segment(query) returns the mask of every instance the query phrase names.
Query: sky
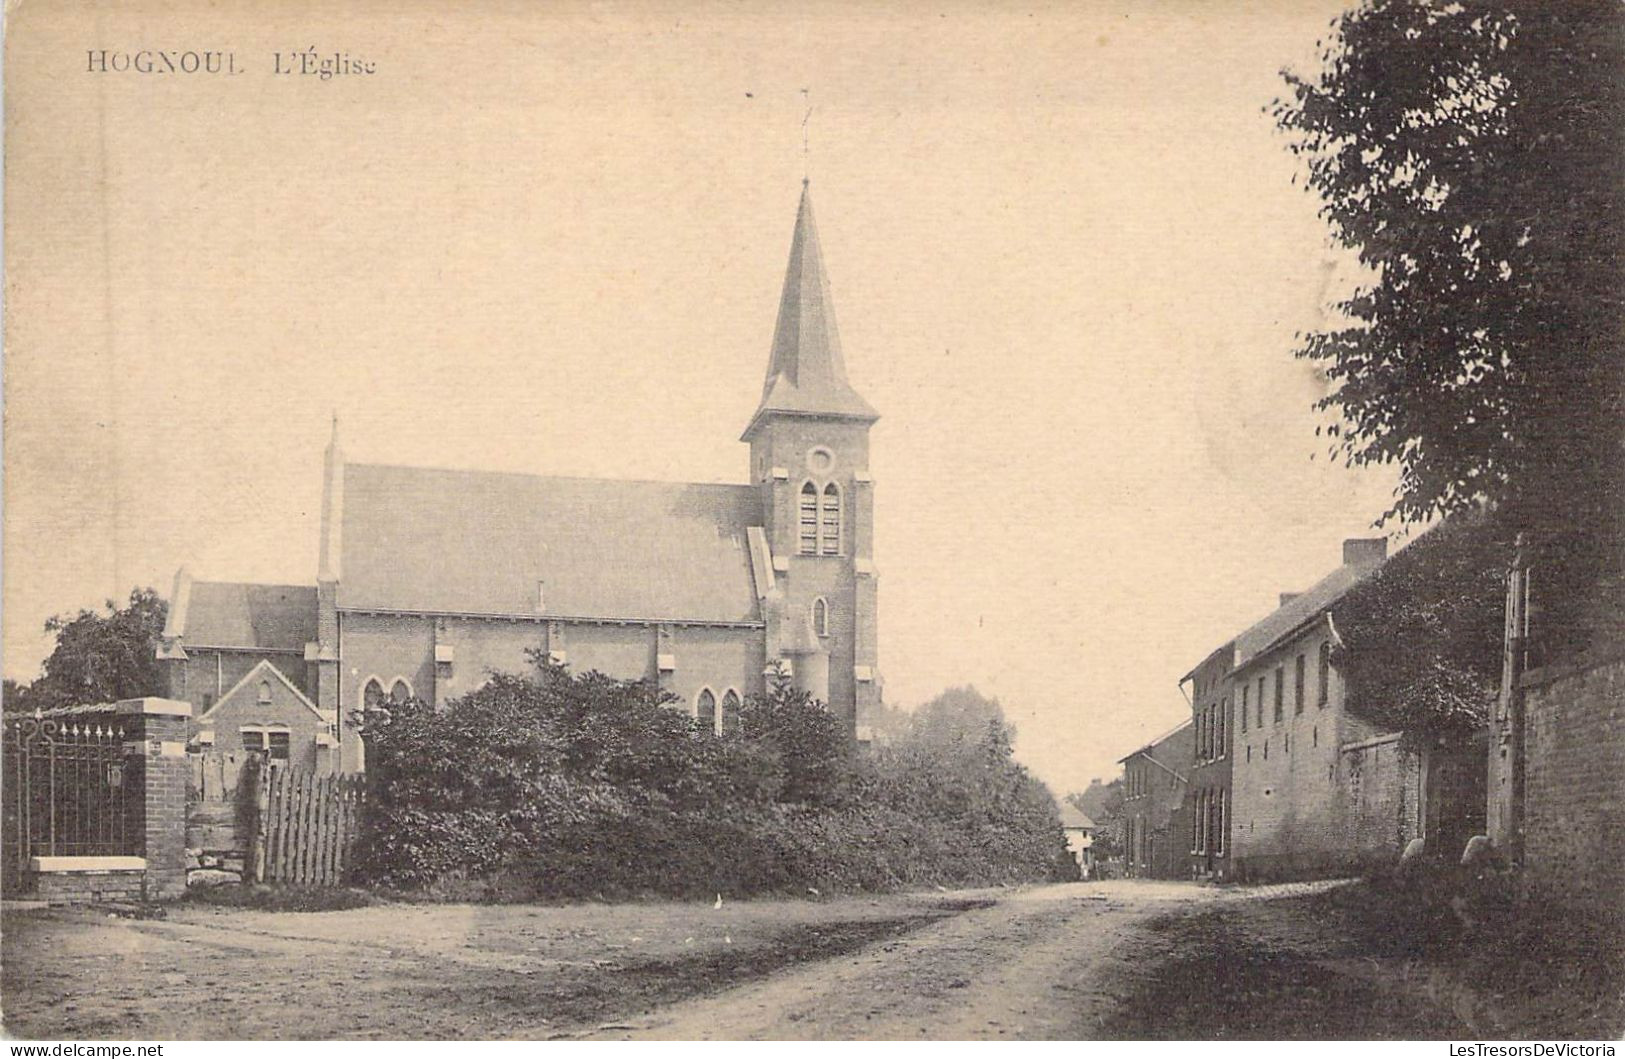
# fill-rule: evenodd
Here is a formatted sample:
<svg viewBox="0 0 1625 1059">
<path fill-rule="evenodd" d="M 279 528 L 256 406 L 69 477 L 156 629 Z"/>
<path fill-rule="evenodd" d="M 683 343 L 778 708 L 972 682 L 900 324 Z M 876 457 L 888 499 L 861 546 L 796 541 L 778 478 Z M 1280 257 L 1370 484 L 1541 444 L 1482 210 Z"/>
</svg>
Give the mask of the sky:
<svg viewBox="0 0 1625 1059">
<path fill-rule="evenodd" d="M 151 584 L 166 593 L 180 564 L 201 578 L 313 583 L 322 459 L 334 413 L 351 460 L 589 476 L 744 482 L 748 452 L 737 438 L 759 398 L 801 182 L 808 175 L 851 381 L 883 415 L 872 433 L 882 673 L 888 702 L 909 707 L 962 683 L 997 697 L 1018 729 L 1016 754 L 1059 794 L 1116 773 L 1116 761 L 1189 715 L 1177 681 L 1212 649 L 1338 564 L 1343 538 L 1374 535 L 1395 475 L 1328 462 L 1313 406 L 1327 382 L 1294 352 L 1294 334 L 1323 326 L 1360 275 L 1328 233 L 1266 108 L 1280 91 L 1282 66 L 1310 70 L 1339 3 L 975 5 L 500 4 L 194 4 L 71 6 L 46 1 L 13 9 L 7 36 L 4 673 L 28 680 L 49 648 L 42 621 Z M 168 76 L 87 72 L 88 49 L 229 49 L 241 74 Z M 376 73 L 330 78 L 275 74 L 276 54 L 311 48 L 375 64 Z"/>
</svg>

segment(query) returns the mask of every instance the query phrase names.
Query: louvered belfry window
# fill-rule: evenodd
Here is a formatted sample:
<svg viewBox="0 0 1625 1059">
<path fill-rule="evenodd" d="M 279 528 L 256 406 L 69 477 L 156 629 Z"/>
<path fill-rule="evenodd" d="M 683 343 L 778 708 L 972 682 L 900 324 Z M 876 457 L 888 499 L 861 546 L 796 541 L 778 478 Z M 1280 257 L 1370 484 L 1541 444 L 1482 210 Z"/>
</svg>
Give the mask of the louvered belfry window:
<svg viewBox="0 0 1625 1059">
<path fill-rule="evenodd" d="M 825 555 L 837 555 L 840 551 L 841 501 L 839 489 L 834 483 L 830 483 L 824 488 L 821 521 L 821 553 Z"/>
<path fill-rule="evenodd" d="M 813 483 L 807 482 L 802 489 L 800 499 L 800 541 L 799 550 L 801 554 L 817 554 L 818 546 L 818 512 L 819 500 L 817 488 Z"/>
</svg>

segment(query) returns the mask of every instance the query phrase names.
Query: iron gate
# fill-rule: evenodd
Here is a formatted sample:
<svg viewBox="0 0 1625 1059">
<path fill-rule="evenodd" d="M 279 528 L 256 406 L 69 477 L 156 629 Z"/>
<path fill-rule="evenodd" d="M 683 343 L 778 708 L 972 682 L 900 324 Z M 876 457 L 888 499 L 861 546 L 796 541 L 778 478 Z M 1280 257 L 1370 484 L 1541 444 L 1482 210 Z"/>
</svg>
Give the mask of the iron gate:
<svg viewBox="0 0 1625 1059">
<path fill-rule="evenodd" d="M 88 713 L 61 717 L 5 717 L 3 737 L 5 878 L 9 889 L 27 868 L 30 857 L 131 855 L 139 853 L 139 843 L 127 821 L 124 778 L 125 767 L 124 728 L 117 714 Z"/>
</svg>

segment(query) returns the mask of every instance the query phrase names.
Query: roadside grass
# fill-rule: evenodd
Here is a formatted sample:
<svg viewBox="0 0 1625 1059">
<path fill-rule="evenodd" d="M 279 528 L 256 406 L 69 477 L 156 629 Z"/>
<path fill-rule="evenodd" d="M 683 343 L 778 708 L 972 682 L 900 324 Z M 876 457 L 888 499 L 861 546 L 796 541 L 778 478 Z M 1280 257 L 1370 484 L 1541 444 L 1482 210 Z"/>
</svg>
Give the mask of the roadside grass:
<svg viewBox="0 0 1625 1059">
<path fill-rule="evenodd" d="M 1625 914 L 1598 909 L 1584 915 L 1539 901 L 1513 898 L 1511 879 L 1469 879 L 1447 868 L 1435 868 L 1409 876 L 1382 874 L 1359 885 L 1311 897 L 1307 911 L 1339 921 L 1353 951 L 1405 962 L 1407 966 L 1451 976 L 1489 1005 L 1504 1030 L 1531 1039 L 1617 1040 L 1625 1031 Z"/>
<path fill-rule="evenodd" d="M 1460 1039 L 1467 1029 L 1451 1014 L 1339 973 L 1290 948 L 1273 945 L 1237 921 L 1238 905 L 1159 917 L 1146 925 L 1155 943 L 1147 966 L 1137 975 L 1101 1028 L 1101 1038 L 1129 1040 L 1293 1040 Z M 1268 901 L 1271 916 L 1307 898 Z"/>
<path fill-rule="evenodd" d="M 361 908 L 385 902 L 367 890 L 352 888 L 255 885 L 256 884 L 229 884 L 191 890 L 180 900 L 182 904 L 221 907 L 270 912 L 327 912 Z"/>
<path fill-rule="evenodd" d="M 801 925 L 780 931 L 752 946 L 703 950 L 690 956 L 629 961 L 549 981 L 545 993 L 524 985 L 500 992 L 496 1004 L 507 1007 L 513 1016 L 522 1018 L 546 1011 L 543 1021 L 560 1027 L 557 1037 L 568 1037 L 584 1031 L 629 1028 L 638 1016 L 660 1007 L 763 978 L 790 966 L 842 956 L 878 941 L 901 936 L 958 912 L 945 907 L 891 918 L 825 924 L 821 926 Z"/>
</svg>

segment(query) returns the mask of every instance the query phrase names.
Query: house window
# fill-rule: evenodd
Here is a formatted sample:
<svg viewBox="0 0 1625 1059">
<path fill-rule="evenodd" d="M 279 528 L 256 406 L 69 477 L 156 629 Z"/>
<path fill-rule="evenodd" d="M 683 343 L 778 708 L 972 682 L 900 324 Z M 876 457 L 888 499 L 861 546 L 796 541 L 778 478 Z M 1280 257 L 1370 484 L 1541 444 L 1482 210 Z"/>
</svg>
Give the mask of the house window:
<svg viewBox="0 0 1625 1059">
<path fill-rule="evenodd" d="M 1218 821 L 1215 834 L 1215 853 L 1221 856 L 1225 854 L 1229 795 L 1229 790 L 1225 788 L 1219 791 L 1218 804 Z"/>
<path fill-rule="evenodd" d="M 1242 696 L 1240 714 L 1240 728 L 1243 733 L 1248 732 L 1249 686 L 1244 684 L 1242 687 Z"/>
<path fill-rule="evenodd" d="M 1305 700 L 1305 656 L 1301 654 L 1295 660 L 1294 705 L 1296 714 L 1302 714 Z"/>
<path fill-rule="evenodd" d="M 1319 646 L 1317 702 L 1319 706 L 1325 706 L 1329 700 L 1330 652 L 1330 643 L 1324 642 Z"/>
<path fill-rule="evenodd" d="M 411 688 L 403 678 L 397 678 L 391 688 L 389 695 L 390 702 L 398 704 L 410 700 L 413 696 Z"/>
<path fill-rule="evenodd" d="M 716 698 L 710 689 L 702 689 L 697 700 L 696 714 L 700 727 L 707 732 L 714 732 L 716 724 Z"/>
<path fill-rule="evenodd" d="M 271 760 L 284 761 L 289 760 L 291 734 L 284 730 L 269 730 L 261 728 L 245 728 L 240 731 L 244 751 L 266 753 Z"/>
<path fill-rule="evenodd" d="M 841 509 L 841 499 L 838 487 L 832 482 L 824 487 L 821 514 L 820 545 L 822 555 L 836 555 L 840 553 Z"/>
<path fill-rule="evenodd" d="M 722 700 L 721 728 L 724 733 L 733 733 L 739 731 L 741 726 L 740 710 L 741 706 L 741 698 L 734 690 L 730 689 L 725 694 Z"/>
<path fill-rule="evenodd" d="M 1275 723 L 1280 723 L 1284 716 L 1284 666 L 1276 666 L 1274 677 L 1273 718 Z"/>
<path fill-rule="evenodd" d="M 817 554 L 818 538 L 818 514 L 819 498 L 816 486 L 809 480 L 802 488 L 800 497 L 799 540 L 799 553 L 806 555 Z"/>
<path fill-rule="evenodd" d="M 815 633 L 821 637 L 828 636 L 828 604 L 824 598 L 820 597 L 814 600 L 812 608 L 812 620 Z"/>
<path fill-rule="evenodd" d="M 271 701 L 271 686 L 269 681 L 262 681 L 259 687 L 258 700 L 258 704 L 269 704 Z"/>
<path fill-rule="evenodd" d="M 382 707 L 386 699 L 385 693 L 381 682 L 375 678 L 368 680 L 363 689 L 362 701 L 364 710 L 370 710 Z"/>
<path fill-rule="evenodd" d="M 1264 723 L 1265 681 L 1265 676 L 1261 674 L 1257 679 L 1256 712 L 1257 727 L 1263 728 Z"/>
</svg>

